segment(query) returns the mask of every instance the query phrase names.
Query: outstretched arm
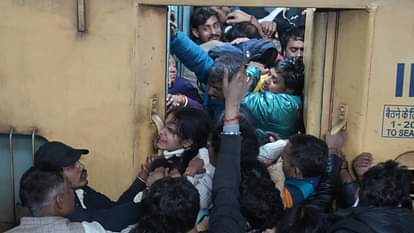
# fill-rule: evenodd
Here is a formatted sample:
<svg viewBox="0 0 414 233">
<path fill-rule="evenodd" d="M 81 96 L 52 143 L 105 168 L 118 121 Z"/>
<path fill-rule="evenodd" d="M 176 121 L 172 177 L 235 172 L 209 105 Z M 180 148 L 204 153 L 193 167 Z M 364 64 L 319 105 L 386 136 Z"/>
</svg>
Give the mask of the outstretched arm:
<svg viewBox="0 0 414 233">
<path fill-rule="evenodd" d="M 210 68 L 214 63 L 213 59 L 209 57 L 209 55 L 182 32 L 176 32 L 175 36 L 172 36 L 171 47 L 172 53 L 189 69 L 195 73 L 198 79 L 202 83 L 207 83 L 207 78 L 208 72 Z"/>
<path fill-rule="evenodd" d="M 239 195 L 239 190 L 241 177 L 240 172 L 240 160 L 241 138 L 239 130 L 239 123 L 238 118 L 240 110 L 240 104 L 241 100 L 251 84 L 251 81 L 246 76 L 242 67 L 241 70 L 233 78 L 231 82 L 228 82 L 228 73 L 226 70 L 223 80 L 223 92 L 225 96 L 225 110 L 224 125 L 221 139 L 220 150 L 215 174 L 213 184 L 213 208 L 210 220 L 209 232 L 219 233 L 234 233 L 245 232 L 245 220 L 241 214 L 240 210 Z"/>
</svg>

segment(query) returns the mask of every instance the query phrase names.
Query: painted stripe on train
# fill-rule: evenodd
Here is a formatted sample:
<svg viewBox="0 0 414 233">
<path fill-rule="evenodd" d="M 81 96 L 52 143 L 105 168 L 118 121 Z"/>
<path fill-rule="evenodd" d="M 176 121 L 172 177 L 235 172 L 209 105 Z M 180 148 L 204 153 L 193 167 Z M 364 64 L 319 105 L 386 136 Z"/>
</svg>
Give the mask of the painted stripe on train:
<svg viewBox="0 0 414 233">
<path fill-rule="evenodd" d="M 411 64 L 411 69 L 410 82 L 409 97 L 414 97 L 414 64 Z"/>
<path fill-rule="evenodd" d="M 395 96 L 398 97 L 402 97 L 403 95 L 403 90 L 404 78 L 404 74 L 405 64 L 403 63 L 398 63 L 397 65 L 396 82 Z"/>
</svg>

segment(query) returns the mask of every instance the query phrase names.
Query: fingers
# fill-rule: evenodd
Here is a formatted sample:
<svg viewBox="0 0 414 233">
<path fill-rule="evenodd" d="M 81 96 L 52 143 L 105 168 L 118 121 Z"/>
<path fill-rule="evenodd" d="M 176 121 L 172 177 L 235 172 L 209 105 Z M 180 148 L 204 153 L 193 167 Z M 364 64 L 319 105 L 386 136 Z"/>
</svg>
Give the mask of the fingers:
<svg viewBox="0 0 414 233">
<path fill-rule="evenodd" d="M 167 101 L 166 105 L 169 106 L 173 103 L 174 99 L 173 100 L 173 95 L 169 94 L 168 95 L 166 101 Z"/>
<path fill-rule="evenodd" d="M 246 37 L 241 37 L 243 38 L 238 38 L 234 40 L 231 42 L 229 42 L 233 45 L 236 45 L 247 41 L 250 40 L 250 39 Z"/>
<path fill-rule="evenodd" d="M 355 163 L 362 164 L 372 163 L 373 159 L 373 155 L 370 153 L 364 152 L 360 154 L 354 159 L 354 161 Z"/>
<path fill-rule="evenodd" d="M 238 12 L 233 12 L 227 15 L 227 20 L 225 21 L 229 24 L 233 24 L 242 22 L 246 22 L 250 21 L 251 17 L 250 15 L 240 11 Z"/>
<path fill-rule="evenodd" d="M 231 24 L 238 23 L 237 19 L 237 15 L 234 11 L 233 13 L 231 13 L 227 15 L 227 20 L 225 21 L 229 24 Z"/>
<path fill-rule="evenodd" d="M 270 25 L 269 36 L 272 37 L 273 37 L 276 32 L 277 28 L 277 24 L 273 22 L 271 22 Z"/>
<path fill-rule="evenodd" d="M 263 22 L 264 23 L 261 23 L 262 30 L 265 35 L 267 35 L 269 28 L 268 30 L 268 26 L 267 23 Z"/>
<path fill-rule="evenodd" d="M 228 70 L 225 66 L 224 70 L 223 81 L 223 90 L 226 90 L 227 89 L 229 85 Z"/>
<path fill-rule="evenodd" d="M 280 139 L 280 136 L 276 133 L 270 131 L 266 131 L 264 134 L 265 140 L 267 140 L 269 142 L 274 142 Z"/>
<path fill-rule="evenodd" d="M 173 169 L 169 169 L 168 172 L 168 176 L 173 177 L 180 177 L 181 175 L 178 170 L 179 169 L 174 168 Z"/>
<path fill-rule="evenodd" d="M 193 168 L 188 167 L 185 172 L 184 175 L 187 176 L 193 176 L 197 173 L 196 172 Z"/>
<path fill-rule="evenodd" d="M 176 24 L 172 22 L 170 22 L 170 32 L 172 37 L 174 38 L 176 36 L 177 32 L 177 24 Z"/>
</svg>

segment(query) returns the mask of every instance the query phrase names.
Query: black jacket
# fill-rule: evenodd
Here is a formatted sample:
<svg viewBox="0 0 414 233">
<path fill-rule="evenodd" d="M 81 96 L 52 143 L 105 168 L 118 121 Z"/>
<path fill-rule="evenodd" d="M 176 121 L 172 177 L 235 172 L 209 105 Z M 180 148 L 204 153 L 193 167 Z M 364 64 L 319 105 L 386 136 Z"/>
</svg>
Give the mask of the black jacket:
<svg viewBox="0 0 414 233">
<path fill-rule="evenodd" d="M 239 199 L 240 193 L 239 189 L 241 180 L 240 163 L 241 136 L 230 136 L 222 135 L 221 140 L 220 150 L 214 177 L 212 195 L 213 206 L 209 221 L 209 233 L 244 233 L 246 221 L 241 214 Z"/>
<path fill-rule="evenodd" d="M 328 233 L 379 233 L 410 233 L 414 232 L 414 215 L 412 211 L 408 209 L 395 207 L 359 207 L 357 208 L 350 208 L 339 211 L 333 215 L 331 222 L 334 222 L 328 230 Z"/>
<path fill-rule="evenodd" d="M 83 201 L 87 209 L 82 208 L 80 201 L 76 195 L 75 202 L 75 208 L 73 212 L 66 217 L 72 221 L 77 222 L 88 221 L 86 222 L 97 221 L 107 230 L 114 231 L 120 231 L 130 225 L 137 223 L 142 215 L 142 208 L 140 203 L 133 203 L 133 199 L 137 193 L 146 188 L 145 183 L 138 179 L 136 179 L 129 189 L 123 193 L 119 199 L 115 202 L 88 186 L 82 187 L 84 193 L 84 197 Z"/>
<path fill-rule="evenodd" d="M 314 207 L 318 209 L 322 213 L 329 213 L 332 208 L 332 204 L 335 197 L 338 180 L 341 163 L 337 155 L 333 154 L 329 154 L 326 163 L 325 172 L 321 179 L 318 189 L 307 198 L 302 204 Z"/>
</svg>

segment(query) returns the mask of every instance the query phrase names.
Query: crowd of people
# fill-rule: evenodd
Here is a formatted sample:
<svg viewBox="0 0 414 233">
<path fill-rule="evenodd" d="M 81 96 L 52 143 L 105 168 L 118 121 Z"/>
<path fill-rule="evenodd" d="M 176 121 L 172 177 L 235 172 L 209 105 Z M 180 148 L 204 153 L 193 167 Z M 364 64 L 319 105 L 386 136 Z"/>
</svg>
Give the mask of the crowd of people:
<svg viewBox="0 0 414 233">
<path fill-rule="evenodd" d="M 327 135 L 323 140 L 307 134 L 303 122 L 303 92 L 305 76 L 303 60 L 305 19 L 305 9 L 263 8 L 194 7 L 190 22 L 190 35 L 177 31 L 174 22 L 170 24 L 171 33 L 168 82 L 167 111 L 164 125 L 156 139 L 155 147 L 163 154 L 149 156 L 129 188 L 115 201 L 88 186 L 87 171 L 80 161 L 82 155 L 90 153 L 85 149 L 76 149 L 61 142 L 47 142 L 35 153 L 34 164 L 22 177 L 20 183 L 20 199 L 31 215 L 21 219 L 20 224 L 6 233 L 45 232 L 120 232 L 143 233 L 193 233 L 200 232 L 223 233 L 255 232 L 260 233 L 323 233 L 327 232 L 402 233 L 413 232 L 414 218 L 410 193 L 410 178 L 406 168 L 393 161 L 386 161 L 373 166 L 373 154 L 361 153 L 349 164 L 341 150 L 347 137 L 343 134 Z M 177 75 L 177 59 L 186 67 L 182 76 Z"/>
</svg>

